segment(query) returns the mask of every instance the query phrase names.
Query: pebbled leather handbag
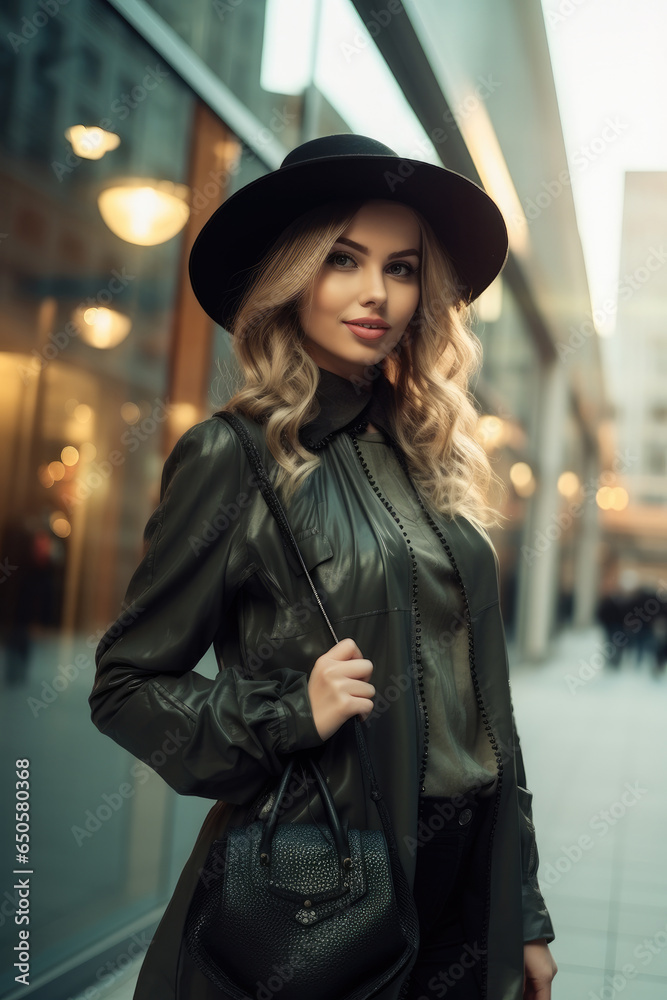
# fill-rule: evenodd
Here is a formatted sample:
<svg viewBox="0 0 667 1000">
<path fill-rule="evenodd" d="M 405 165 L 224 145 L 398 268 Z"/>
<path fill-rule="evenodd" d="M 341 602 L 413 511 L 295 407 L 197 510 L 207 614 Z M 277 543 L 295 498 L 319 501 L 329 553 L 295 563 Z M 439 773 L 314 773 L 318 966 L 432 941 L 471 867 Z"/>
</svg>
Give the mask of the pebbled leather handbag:
<svg viewBox="0 0 667 1000">
<path fill-rule="evenodd" d="M 419 943 L 419 922 L 415 903 L 399 856 L 389 814 L 378 786 L 358 714 L 344 724 L 354 723 L 357 749 L 384 829 L 349 829 L 340 819 L 321 767 L 308 751 L 292 755 L 280 779 L 272 806 L 265 818 L 229 830 L 212 843 L 188 909 L 184 933 L 186 949 L 200 970 L 231 1000 L 245 1000 L 279 993 L 282 1000 L 364 1000 L 375 996 L 415 962 Z M 329 824 L 324 829 L 314 823 L 279 823 L 279 811 L 297 759 L 310 768 Z M 214 414 L 232 425 L 245 449 L 263 495 L 288 545 L 293 546 L 334 639 L 338 642 L 253 440 L 236 414 L 221 412 Z"/>
</svg>

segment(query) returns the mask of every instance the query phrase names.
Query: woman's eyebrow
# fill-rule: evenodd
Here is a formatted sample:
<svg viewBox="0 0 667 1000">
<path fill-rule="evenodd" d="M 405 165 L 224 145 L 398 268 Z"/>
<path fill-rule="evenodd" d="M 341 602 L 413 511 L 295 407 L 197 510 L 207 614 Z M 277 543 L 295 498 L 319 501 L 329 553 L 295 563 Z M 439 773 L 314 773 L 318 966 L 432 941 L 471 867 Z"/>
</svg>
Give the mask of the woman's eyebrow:
<svg viewBox="0 0 667 1000">
<path fill-rule="evenodd" d="M 368 248 L 354 241 L 347 238 L 342 237 L 335 241 L 348 245 L 367 255 L 369 251 Z M 389 254 L 388 257 L 390 259 L 401 256 L 413 255 L 419 257 L 421 253 L 416 249 L 411 248 Z"/>
</svg>

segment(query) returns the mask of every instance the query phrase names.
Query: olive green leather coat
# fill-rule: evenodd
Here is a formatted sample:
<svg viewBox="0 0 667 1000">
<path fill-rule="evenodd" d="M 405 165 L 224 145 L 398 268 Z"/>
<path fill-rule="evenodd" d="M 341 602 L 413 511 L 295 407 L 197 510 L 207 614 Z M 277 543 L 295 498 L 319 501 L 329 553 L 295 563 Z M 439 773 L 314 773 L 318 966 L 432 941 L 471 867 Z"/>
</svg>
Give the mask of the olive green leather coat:
<svg viewBox="0 0 667 1000">
<path fill-rule="evenodd" d="M 94 687 L 88 701 L 96 728 L 153 767 L 177 793 L 215 799 L 142 964 L 134 1000 L 220 1000 L 220 993 L 192 964 L 181 937 L 189 900 L 211 843 L 229 825 L 249 823 L 266 802 L 291 752 L 313 748 L 325 772 L 342 820 L 352 827 L 380 827 L 379 814 L 366 789 L 350 720 L 325 742 L 315 728 L 307 687 L 310 669 L 334 641 L 299 563 L 283 544 L 279 529 L 256 485 L 241 442 L 227 423 L 214 415 L 191 427 L 179 440 L 164 465 L 160 503 L 145 526 L 146 553 L 128 585 L 125 611 L 98 644 Z M 364 728 L 375 771 L 393 823 L 399 854 L 412 888 L 415 874 L 420 766 L 427 750 L 418 681 L 412 554 L 399 517 L 371 481 L 354 446 L 354 433 L 371 421 L 388 433 L 386 380 L 381 373 L 371 392 L 321 369 L 320 415 L 302 430 L 302 440 L 320 453 L 322 462 L 286 509 L 292 530 L 339 641 L 350 635 L 374 666 L 375 708 Z M 447 543 L 468 605 L 473 683 L 499 769 L 499 781 L 483 835 L 485 881 L 468 889 L 486 904 L 484 925 L 469 927 L 476 967 L 488 1000 L 521 1000 L 523 978 L 523 942 L 555 935 L 536 877 L 538 859 L 529 792 L 511 705 L 505 637 L 499 604 L 496 551 L 466 518 L 449 519 L 426 505 L 434 526 L 434 545 Z M 294 784 L 291 804 L 281 815 L 281 822 L 325 822 L 320 796 Z M 273 480 L 276 465 L 259 424 L 241 416 Z M 214 681 L 192 670 L 212 643 L 221 668 Z M 380 1000 L 398 1000 L 407 975 L 379 994 Z"/>
</svg>

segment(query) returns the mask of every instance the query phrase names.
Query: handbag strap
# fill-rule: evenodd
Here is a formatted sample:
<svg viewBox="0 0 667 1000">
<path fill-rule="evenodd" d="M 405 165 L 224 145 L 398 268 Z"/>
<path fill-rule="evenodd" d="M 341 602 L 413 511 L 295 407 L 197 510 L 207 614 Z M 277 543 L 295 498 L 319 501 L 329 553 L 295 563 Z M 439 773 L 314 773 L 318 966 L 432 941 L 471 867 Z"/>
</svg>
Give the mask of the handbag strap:
<svg viewBox="0 0 667 1000">
<path fill-rule="evenodd" d="M 339 641 L 327 615 L 295 540 L 283 508 L 276 494 L 255 444 L 243 423 L 235 414 L 225 411 L 218 411 L 214 415 L 230 424 L 236 432 L 245 450 L 256 477 L 260 490 L 284 537 L 294 550 L 301 564 L 312 589 L 314 595 L 335 641 Z M 361 725 L 359 715 L 355 715 L 354 720 L 357 746 L 360 758 L 370 784 L 370 795 L 377 807 L 390 850 L 399 858 L 390 817 L 376 779 L 366 741 Z"/>
</svg>

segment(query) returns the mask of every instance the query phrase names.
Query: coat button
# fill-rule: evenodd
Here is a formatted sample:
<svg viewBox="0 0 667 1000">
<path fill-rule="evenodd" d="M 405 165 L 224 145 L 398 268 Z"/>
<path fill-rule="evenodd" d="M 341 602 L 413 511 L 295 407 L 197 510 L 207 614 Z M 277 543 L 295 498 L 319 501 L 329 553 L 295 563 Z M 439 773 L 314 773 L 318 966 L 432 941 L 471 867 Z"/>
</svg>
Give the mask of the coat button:
<svg viewBox="0 0 667 1000">
<path fill-rule="evenodd" d="M 465 825 L 471 821 L 472 815 L 472 810 L 469 808 L 464 808 L 461 812 L 459 816 L 459 825 Z"/>
</svg>

